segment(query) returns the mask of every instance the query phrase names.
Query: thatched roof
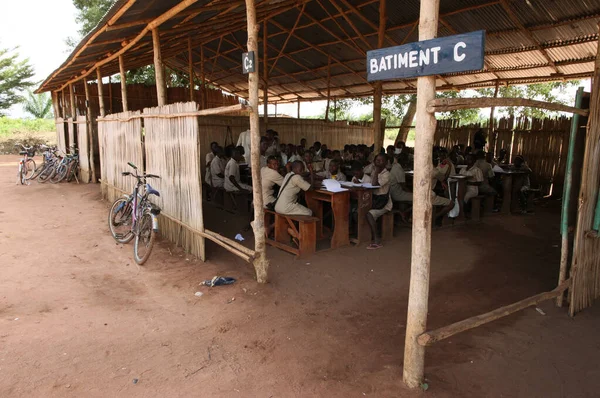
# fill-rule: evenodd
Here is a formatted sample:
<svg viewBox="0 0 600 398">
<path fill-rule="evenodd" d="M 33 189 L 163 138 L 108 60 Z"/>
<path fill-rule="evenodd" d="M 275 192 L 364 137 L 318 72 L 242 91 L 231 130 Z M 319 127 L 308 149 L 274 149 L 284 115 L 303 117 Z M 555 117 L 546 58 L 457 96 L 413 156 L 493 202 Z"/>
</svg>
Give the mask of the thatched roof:
<svg viewBox="0 0 600 398">
<path fill-rule="evenodd" d="M 600 19 L 600 0 L 445 0 L 441 2 L 439 36 L 486 29 L 485 70 L 439 76 L 436 82 L 440 90 L 486 87 L 501 84 L 519 84 L 555 80 L 579 79 L 591 76 L 598 43 L 598 23 Z M 122 48 L 129 47 L 123 54 L 127 70 L 153 63 L 151 28 L 154 20 L 182 2 L 190 5 L 159 26 L 163 59 L 168 66 L 185 71 L 188 66 L 188 37 L 192 39 L 193 61 L 196 74 L 200 76 L 200 51 L 202 46 L 205 58 L 204 67 L 206 81 L 229 92 L 247 98 L 247 77 L 241 73 L 241 55 L 245 50 L 247 37 L 245 1 L 241 0 L 153 0 L 149 1 L 119 0 L 98 25 L 77 47 L 64 63 L 43 82 L 37 92 L 61 89 L 69 82 L 84 75 L 94 80 L 94 67 L 100 60 L 103 75 L 117 74 L 119 70 L 117 55 Z M 366 51 L 376 48 L 379 13 L 379 0 L 257 0 L 257 17 L 259 22 L 267 24 L 269 71 L 269 100 L 283 102 L 326 98 L 328 67 L 330 61 L 331 95 L 337 97 L 351 97 L 371 95 L 374 87 L 366 81 Z M 419 0 L 387 0 L 386 47 L 416 41 Z M 388 94 L 414 92 L 417 88 L 414 80 L 384 82 L 384 92 Z M 259 43 L 261 60 L 263 45 Z"/>
</svg>

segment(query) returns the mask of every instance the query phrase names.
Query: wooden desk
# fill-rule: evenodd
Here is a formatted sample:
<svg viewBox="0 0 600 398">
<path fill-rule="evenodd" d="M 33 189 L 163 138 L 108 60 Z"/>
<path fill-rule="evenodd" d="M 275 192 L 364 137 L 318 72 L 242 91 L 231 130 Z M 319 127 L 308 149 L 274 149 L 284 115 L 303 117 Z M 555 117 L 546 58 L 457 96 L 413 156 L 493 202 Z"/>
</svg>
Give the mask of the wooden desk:
<svg viewBox="0 0 600 398">
<path fill-rule="evenodd" d="M 496 173 L 502 176 L 503 196 L 503 201 L 501 211 L 504 214 L 511 214 L 511 212 L 518 212 L 519 193 L 524 181 L 524 178 L 526 173 L 522 171 L 506 170 L 502 172 L 496 171 Z"/>
<path fill-rule="evenodd" d="M 319 218 L 317 225 L 317 235 L 318 239 L 323 239 L 323 202 L 331 203 L 333 214 L 334 225 L 333 234 L 331 238 L 331 247 L 332 249 L 350 245 L 349 231 L 350 191 L 336 192 L 331 192 L 323 190 L 310 190 L 305 192 L 305 196 L 308 208 L 312 209 L 313 216 Z"/>
<path fill-rule="evenodd" d="M 371 230 L 367 220 L 367 213 L 372 209 L 372 193 L 373 189 L 361 188 L 350 188 L 350 197 L 358 201 L 357 214 L 358 218 L 357 223 L 357 244 L 371 241 Z"/>
<path fill-rule="evenodd" d="M 459 208 L 459 214 L 456 219 L 459 221 L 465 221 L 464 202 L 464 198 L 466 193 L 467 181 L 469 177 L 460 175 L 456 175 L 448 178 L 450 193 L 450 197 L 452 201 L 458 198 Z M 456 184 L 458 184 L 458 196 L 456 193 Z"/>
</svg>

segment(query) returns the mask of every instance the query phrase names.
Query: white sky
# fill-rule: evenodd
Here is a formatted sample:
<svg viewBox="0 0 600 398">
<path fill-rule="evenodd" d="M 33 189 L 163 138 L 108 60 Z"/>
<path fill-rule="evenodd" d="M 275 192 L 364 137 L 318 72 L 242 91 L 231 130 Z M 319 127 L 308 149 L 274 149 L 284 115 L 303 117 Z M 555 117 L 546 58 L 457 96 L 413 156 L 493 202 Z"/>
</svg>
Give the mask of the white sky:
<svg viewBox="0 0 600 398">
<path fill-rule="evenodd" d="M 68 55 L 68 50 L 64 40 L 69 36 L 75 36 L 78 28 L 75 19 L 75 9 L 71 0 L 20 0 L 14 1 L 0 0 L 0 47 L 7 48 L 20 47 L 18 51 L 22 58 L 28 57 L 35 70 L 35 81 L 41 81 L 61 65 Z M 15 117 L 23 116 L 19 105 L 11 109 L 9 115 Z"/>
</svg>

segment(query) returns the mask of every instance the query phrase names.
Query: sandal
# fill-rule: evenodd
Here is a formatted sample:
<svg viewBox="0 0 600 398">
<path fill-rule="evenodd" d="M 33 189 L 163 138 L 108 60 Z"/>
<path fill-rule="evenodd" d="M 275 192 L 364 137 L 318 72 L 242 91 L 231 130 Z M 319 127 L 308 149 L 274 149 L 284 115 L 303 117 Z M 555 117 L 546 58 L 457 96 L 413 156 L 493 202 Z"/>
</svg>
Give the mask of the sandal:
<svg viewBox="0 0 600 398">
<path fill-rule="evenodd" d="M 384 246 L 381 244 L 375 243 L 371 243 L 368 247 L 367 245 L 367 250 L 374 250 L 382 248 Z"/>
</svg>

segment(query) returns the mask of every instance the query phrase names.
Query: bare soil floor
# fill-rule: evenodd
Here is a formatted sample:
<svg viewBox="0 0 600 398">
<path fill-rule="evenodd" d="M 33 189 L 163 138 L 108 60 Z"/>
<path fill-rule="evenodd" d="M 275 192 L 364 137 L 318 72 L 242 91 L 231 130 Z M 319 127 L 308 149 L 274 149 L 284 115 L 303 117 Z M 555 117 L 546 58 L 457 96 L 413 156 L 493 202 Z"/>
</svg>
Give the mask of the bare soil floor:
<svg viewBox="0 0 600 398">
<path fill-rule="evenodd" d="M 438 343 L 427 350 L 426 369 L 429 391 L 407 391 L 401 381 L 410 259 L 410 229 L 401 230 L 383 249 L 372 253 L 362 246 L 326 252 L 302 261 L 269 247 L 271 284 L 258 286 L 249 265 L 210 243 L 205 264 L 160 241 L 146 267 L 137 267 L 132 259 L 132 245 L 115 244 L 106 225 L 107 203 L 100 200 L 99 186 L 74 184 L 15 186 L 16 156 L 1 156 L 0 165 L 0 397 L 311 397 L 394 397 L 403 396 L 462 397 L 597 397 L 600 375 L 600 305 L 571 318 L 549 301 L 539 306 L 547 315 L 542 315 L 533 308 Z M 555 287 L 559 257 L 559 220 L 557 204 L 551 204 L 531 216 L 488 217 L 483 223 L 434 231 L 429 327 L 436 328 Z M 244 222 L 211 208 L 207 215 L 207 225 L 232 237 L 242 229 Z M 198 284 L 218 274 L 239 278 L 233 286 L 206 288 Z"/>
</svg>

